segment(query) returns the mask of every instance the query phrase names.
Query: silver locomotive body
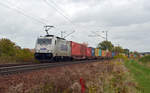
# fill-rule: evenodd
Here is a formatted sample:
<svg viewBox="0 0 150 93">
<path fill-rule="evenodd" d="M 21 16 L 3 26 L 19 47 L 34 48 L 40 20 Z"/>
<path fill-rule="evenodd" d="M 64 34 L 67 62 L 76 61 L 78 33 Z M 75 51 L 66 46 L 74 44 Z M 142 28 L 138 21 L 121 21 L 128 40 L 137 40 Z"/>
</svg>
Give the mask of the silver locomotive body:
<svg viewBox="0 0 150 93">
<path fill-rule="evenodd" d="M 65 60 L 63 59 L 67 59 L 71 58 L 71 51 L 70 42 L 62 38 L 57 37 L 53 35 L 47 35 L 43 37 L 40 37 L 38 38 L 36 43 L 35 50 L 36 51 L 35 54 L 35 58 L 38 60 L 55 60 L 57 61 L 62 59 Z"/>
</svg>

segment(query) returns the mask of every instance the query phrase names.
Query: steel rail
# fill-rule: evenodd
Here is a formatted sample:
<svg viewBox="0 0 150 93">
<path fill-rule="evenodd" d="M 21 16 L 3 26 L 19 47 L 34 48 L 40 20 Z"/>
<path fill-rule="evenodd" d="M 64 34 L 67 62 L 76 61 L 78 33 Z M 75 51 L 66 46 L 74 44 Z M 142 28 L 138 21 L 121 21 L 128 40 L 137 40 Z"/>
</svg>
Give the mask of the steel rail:
<svg viewBox="0 0 150 93">
<path fill-rule="evenodd" d="M 28 62 L 24 63 L 20 63 L 8 64 L 0 64 L 0 68 L 3 67 L 5 67 L 16 66 L 23 65 L 36 64 L 41 64 L 39 63 L 31 62 Z"/>
<path fill-rule="evenodd" d="M 28 64 L 22 65 L 12 66 L 0 67 L 0 75 L 4 75 L 15 74 L 17 73 L 29 71 L 42 69 L 47 68 L 49 68 L 61 66 L 65 66 L 75 64 L 86 63 L 93 62 L 97 62 L 100 60 L 85 60 L 83 61 L 78 61 L 68 62 L 64 62 L 50 63 L 35 64 L 31 64 L 27 65 Z"/>
</svg>

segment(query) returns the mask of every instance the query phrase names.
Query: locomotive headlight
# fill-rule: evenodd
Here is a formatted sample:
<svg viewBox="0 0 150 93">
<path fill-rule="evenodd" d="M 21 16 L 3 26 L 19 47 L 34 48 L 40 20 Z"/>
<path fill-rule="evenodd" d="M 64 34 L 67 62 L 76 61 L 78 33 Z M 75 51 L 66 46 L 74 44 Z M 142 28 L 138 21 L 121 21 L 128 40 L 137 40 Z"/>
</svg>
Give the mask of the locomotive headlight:
<svg viewBox="0 0 150 93">
<path fill-rule="evenodd" d="M 49 50 L 47 51 L 50 53 L 53 51 Z"/>
<path fill-rule="evenodd" d="M 36 50 L 36 52 L 40 52 L 40 50 Z"/>
</svg>

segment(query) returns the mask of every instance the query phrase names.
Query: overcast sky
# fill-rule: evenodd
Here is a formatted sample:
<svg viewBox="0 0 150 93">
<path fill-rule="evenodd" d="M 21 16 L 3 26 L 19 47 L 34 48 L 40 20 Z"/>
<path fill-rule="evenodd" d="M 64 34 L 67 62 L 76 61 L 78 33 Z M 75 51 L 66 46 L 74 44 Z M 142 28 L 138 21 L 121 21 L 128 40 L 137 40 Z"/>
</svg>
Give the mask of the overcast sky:
<svg viewBox="0 0 150 93">
<path fill-rule="evenodd" d="M 99 37 L 91 37 L 87 36 L 97 34 L 104 36 L 106 35 L 101 31 L 108 31 L 108 38 L 114 45 L 118 45 L 118 44 L 124 48 L 128 48 L 133 51 L 140 51 L 138 52 L 150 51 L 150 30 L 149 32 L 150 26 L 150 1 L 146 0 L 0 0 L 0 38 L 8 38 L 15 42 L 18 45 L 24 48 L 34 48 L 37 37 L 42 35 L 46 35 L 43 28 L 44 24 L 54 25 L 56 27 L 49 32 L 55 35 L 60 36 L 60 31 L 66 31 L 65 35 L 75 30 L 76 32 L 66 38 L 70 40 L 82 43 L 83 42 L 88 42 L 89 46 L 96 47 L 98 43 L 104 40 L 103 38 Z"/>
</svg>

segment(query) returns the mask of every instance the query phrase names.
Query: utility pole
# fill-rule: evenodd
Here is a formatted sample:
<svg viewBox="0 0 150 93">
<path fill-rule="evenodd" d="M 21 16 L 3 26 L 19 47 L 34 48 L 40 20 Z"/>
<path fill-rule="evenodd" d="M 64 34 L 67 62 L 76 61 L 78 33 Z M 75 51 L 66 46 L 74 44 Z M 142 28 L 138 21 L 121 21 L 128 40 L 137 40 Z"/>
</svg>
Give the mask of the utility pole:
<svg viewBox="0 0 150 93">
<path fill-rule="evenodd" d="M 100 31 L 94 32 L 95 31 L 90 31 L 95 34 L 91 35 L 88 35 L 88 37 L 96 37 L 105 39 L 107 38 L 103 36 L 98 33 L 96 33 Z"/>
<path fill-rule="evenodd" d="M 108 41 L 108 31 L 106 31 L 106 41 Z"/>
<path fill-rule="evenodd" d="M 65 31 L 61 31 L 61 38 L 64 38 L 64 35 L 63 34 L 67 33 Z"/>
<path fill-rule="evenodd" d="M 46 32 L 47 35 L 49 35 L 48 31 L 52 28 L 54 28 L 54 26 L 53 26 L 48 25 L 44 26 L 44 28 Z"/>
<path fill-rule="evenodd" d="M 108 31 L 103 31 L 101 32 L 106 33 L 106 41 L 108 41 Z"/>
<path fill-rule="evenodd" d="M 93 31 L 91 32 L 95 34 L 93 35 L 87 35 L 90 37 L 99 37 L 105 39 L 107 38 L 105 37 L 104 37 L 101 35 Z"/>
<path fill-rule="evenodd" d="M 101 32 L 106 33 L 106 38 L 105 36 L 107 42 L 108 40 L 108 31 L 103 31 Z M 108 53 L 108 47 L 106 45 L 106 50 Z"/>
</svg>

